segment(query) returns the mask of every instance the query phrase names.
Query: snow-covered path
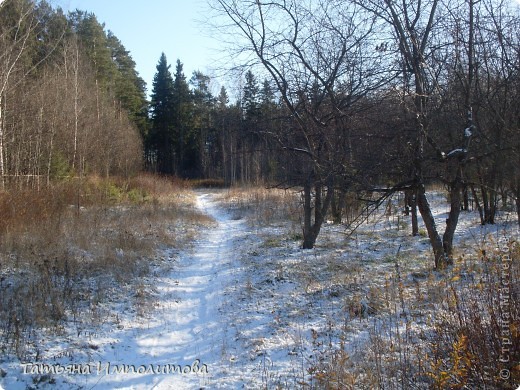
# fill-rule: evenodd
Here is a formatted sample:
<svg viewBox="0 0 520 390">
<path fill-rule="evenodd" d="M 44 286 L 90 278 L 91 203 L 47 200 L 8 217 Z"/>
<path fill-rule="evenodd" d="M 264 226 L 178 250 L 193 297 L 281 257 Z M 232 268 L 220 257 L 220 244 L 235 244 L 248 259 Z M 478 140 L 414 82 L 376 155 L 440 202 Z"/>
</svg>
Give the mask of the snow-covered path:
<svg viewBox="0 0 520 390">
<path fill-rule="evenodd" d="M 157 277 L 157 283 L 154 287 L 155 294 L 153 305 L 144 318 L 136 322 L 134 318 L 126 318 L 122 315 L 120 329 L 98 334 L 91 339 L 90 344 L 97 347 L 87 353 L 92 357 L 88 362 L 57 363 L 54 368 L 74 368 L 90 372 L 55 375 L 57 388 L 114 389 L 175 389 L 226 388 L 225 372 L 229 340 L 228 329 L 231 321 L 225 311 L 226 299 L 234 299 L 228 292 L 236 289 L 242 279 L 240 262 L 235 250 L 241 237 L 247 233 L 244 220 L 235 220 L 217 205 L 214 194 L 197 193 L 197 208 L 215 219 L 216 223 L 202 231 L 192 248 L 183 253 L 171 271 Z"/>
<path fill-rule="evenodd" d="M 197 208 L 215 221 L 209 226 L 202 228 L 192 246 L 179 254 L 175 248 L 165 249 L 161 257 L 173 259 L 173 266 L 157 265 L 142 286 L 134 286 L 130 296 L 126 291 L 99 305 L 105 306 L 108 314 L 100 319 L 99 326 L 85 328 L 73 321 L 64 325 L 59 335 L 41 335 L 45 340 L 35 361 L 20 363 L 19 359 L 0 360 L 0 390 L 48 389 L 220 389 L 257 388 L 265 382 L 270 358 L 264 350 L 264 336 L 273 330 L 269 326 L 274 320 L 275 295 L 254 288 L 252 283 L 259 277 L 244 256 L 249 256 L 249 246 L 255 239 L 246 221 L 221 205 L 218 200 L 218 193 L 197 192 Z M 275 344 L 282 349 L 270 357 L 285 364 L 288 355 L 275 331 Z M 142 287 L 151 292 L 152 297 L 138 298 Z"/>
<path fill-rule="evenodd" d="M 216 220 L 216 225 L 203 232 L 191 252 L 182 256 L 171 273 L 160 278 L 156 286 L 157 296 L 156 308 L 150 313 L 151 317 L 145 326 L 120 339 L 107 354 L 99 359 L 105 366 L 101 368 L 103 374 L 107 373 L 106 364 L 132 365 L 143 370 L 153 364 L 154 372 L 134 374 L 130 373 L 115 373 L 110 367 L 109 374 L 97 378 L 96 389 L 106 388 L 165 389 L 189 389 L 210 386 L 214 378 L 220 375 L 221 362 L 227 345 L 226 318 L 219 309 L 224 305 L 224 293 L 227 287 L 239 278 L 240 269 L 234 256 L 234 248 L 240 236 L 244 234 L 244 221 L 232 220 L 226 212 L 218 209 L 211 195 L 199 193 L 197 197 L 197 206 Z M 185 373 L 178 373 L 179 364 Z"/>
</svg>

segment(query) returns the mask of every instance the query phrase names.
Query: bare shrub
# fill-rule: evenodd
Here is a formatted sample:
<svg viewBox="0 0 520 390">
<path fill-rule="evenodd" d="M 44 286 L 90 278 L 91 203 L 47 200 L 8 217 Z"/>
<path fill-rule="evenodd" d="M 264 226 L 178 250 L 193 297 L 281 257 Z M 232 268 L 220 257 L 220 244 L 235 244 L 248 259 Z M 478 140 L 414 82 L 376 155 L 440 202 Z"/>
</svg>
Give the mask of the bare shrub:
<svg viewBox="0 0 520 390">
<path fill-rule="evenodd" d="M 520 361 L 520 275 L 520 249 L 516 241 L 504 239 L 497 243 L 490 243 L 480 250 L 479 264 L 470 266 L 462 264 L 454 269 L 454 276 L 444 283 L 445 298 L 434 322 L 433 334 L 427 351 L 430 358 L 430 366 L 427 374 L 432 378 L 434 388 L 490 388 L 515 389 L 520 382 L 520 373 L 518 365 Z"/>
</svg>

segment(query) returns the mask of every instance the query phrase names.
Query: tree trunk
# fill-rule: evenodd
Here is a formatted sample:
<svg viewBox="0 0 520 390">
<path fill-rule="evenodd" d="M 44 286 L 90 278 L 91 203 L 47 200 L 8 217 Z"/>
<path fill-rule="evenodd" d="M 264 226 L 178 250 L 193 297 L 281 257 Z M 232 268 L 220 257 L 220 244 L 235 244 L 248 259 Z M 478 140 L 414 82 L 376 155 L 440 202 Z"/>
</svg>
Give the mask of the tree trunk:
<svg viewBox="0 0 520 390">
<path fill-rule="evenodd" d="M 431 208 L 425 194 L 425 189 L 422 183 L 417 191 L 417 204 L 428 233 L 429 239 L 434 253 L 435 261 L 435 269 L 442 269 L 449 265 L 449 260 L 445 253 L 442 241 L 437 229 L 434 218 L 431 211 Z"/>
<path fill-rule="evenodd" d="M 311 186 L 309 182 L 304 185 L 304 215 L 303 238 L 303 249 L 313 249 L 316 238 L 312 234 L 312 205 Z"/>
<path fill-rule="evenodd" d="M 341 224 L 342 220 L 342 215 L 343 209 L 345 205 L 345 194 L 341 191 L 334 191 L 331 202 L 331 212 L 334 225 L 335 224 Z"/>
<path fill-rule="evenodd" d="M 483 210 L 478 198 L 478 194 L 476 192 L 474 185 L 471 185 L 471 189 L 474 200 L 480 216 L 481 224 L 481 225 L 485 225 L 484 215 Z"/>
<path fill-rule="evenodd" d="M 462 209 L 465 211 L 469 211 L 469 194 L 468 185 L 466 184 L 464 184 L 463 189 L 463 204 Z"/>
<path fill-rule="evenodd" d="M 417 207 L 417 192 L 414 188 L 413 190 L 405 190 L 405 213 L 407 216 L 411 214 L 412 230 L 412 236 L 418 236 L 419 234 L 418 222 Z"/>
<path fill-rule="evenodd" d="M 405 190 L 404 193 L 404 210 L 405 216 L 409 216 L 410 214 L 410 195 L 409 190 Z"/>
<path fill-rule="evenodd" d="M 3 139 L 4 141 L 3 122 L 3 95 L 0 91 L 0 191 L 3 191 L 5 188 L 5 176 L 4 155 L 4 144 Z"/>
<path fill-rule="evenodd" d="M 520 188 L 517 189 L 516 198 L 516 203 L 517 215 L 519 227 L 520 227 L 520 193 Z"/>
<path fill-rule="evenodd" d="M 79 48 L 76 41 L 75 43 L 74 52 L 73 70 L 74 78 L 74 121 L 73 144 L 73 148 L 72 169 L 75 170 L 76 168 L 76 161 L 78 157 L 78 145 L 79 123 L 79 65 Z"/>
<path fill-rule="evenodd" d="M 489 214 L 487 220 L 488 224 L 495 224 L 495 219 L 497 208 L 497 194 L 496 190 L 492 189 L 490 190 L 489 199 L 489 203 L 490 201 L 489 208 Z"/>
<path fill-rule="evenodd" d="M 483 213 L 484 217 L 483 219 L 484 225 L 487 224 L 493 224 L 492 220 L 491 199 L 491 190 L 489 194 L 488 193 L 487 189 L 485 188 L 483 184 L 481 184 L 481 189 L 483 208 Z"/>
<path fill-rule="evenodd" d="M 417 206 L 417 196 L 414 194 L 411 206 L 411 211 L 412 231 L 412 236 L 414 236 L 414 237 L 419 235 L 418 219 Z"/>
<path fill-rule="evenodd" d="M 302 249 L 310 249 L 314 248 L 315 243 L 320 231 L 326 215 L 327 211 L 330 206 L 334 192 L 334 188 L 330 185 L 327 189 L 327 194 L 324 201 L 322 201 L 322 184 L 315 184 L 315 203 L 313 208 L 312 205 L 311 185 L 308 181 L 304 187 L 304 217 L 303 240 Z M 312 223 L 312 212 L 314 208 L 314 223 Z"/>
<path fill-rule="evenodd" d="M 461 167 L 459 167 L 458 172 L 450 189 L 450 210 L 449 215 L 446 221 L 446 229 L 443 236 L 443 246 L 445 255 L 448 257 L 448 264 L 453 264 L 452 254 L 453 256 L 453 240 L 459 217 L 461 210 L 462 201 L 461 196 L 463 188 L 461 177 Z"/>
</svg>

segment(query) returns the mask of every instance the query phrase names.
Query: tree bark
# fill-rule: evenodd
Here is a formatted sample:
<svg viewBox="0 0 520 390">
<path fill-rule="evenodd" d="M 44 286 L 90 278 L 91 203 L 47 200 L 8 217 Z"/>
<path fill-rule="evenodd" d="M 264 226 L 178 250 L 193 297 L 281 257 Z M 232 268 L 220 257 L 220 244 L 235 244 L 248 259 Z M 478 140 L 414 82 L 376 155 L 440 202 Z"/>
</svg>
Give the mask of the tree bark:
<svg viewBox="0 0 520 390">
<path fill-rule="evenodd" d="M 312 187 L 310 182 L 307 182 L 304 186 L 304 222 L 303 235 L 304 235 L 302 247 L 304 249 L 313 249 L 326 215 L 331 203 L 334 191 L 333 185 L 327 188 L 327 193 L 324 200 L 322 200 L 322 192 L 323 188 L 321 184 L 315 184 L 315 198 L 314 207 L 312 205 Z M 312 221 L 312 212 L 314 208 L 314 223 Z"/>
<path fill-rule="evenodd" d="M 433 250 L 435 259 L 435 269 L 443 269 L 450 263 L 445 253 L 445 252 L 442 240 L 438 232 L 434 218 L 431 211 L 431 208 L 425 194 L 425 190 L 424 185 L 421 184 L 418 189 L 417 194 L 417 204 L 428 233 L 429 240 Z"/>
<path fill-rule="evenodd" d="M 316 240 L 312 236 L 312 204 L 311 185 L 309 182 L 304 185 L 304 215 L 303 238 L 303 249 L 312 249 Z"/>
<path fill-rule="evenodd" d="M 417 195 L 415 189 L 411 190 L 405 190 L 405 213 L 408 217 L 411 213 L 412 231 L 412 236 L 418 236 L 419 234 L 418 222 L 417 205 Z"/>
<path fill-rule="evenodd" d="M 458 171 L 454 180 L 450 187 L 450 210 L 449 215 L 446 221 L 446 228 L 443 237 L 443 245 L 445 256 L 447 256 L 449 265 L 453 263 L 452 254 L 453 256 L 453 240 L 459 217 L 461 210 L 462 199 L 461 197 L 463 189 L 461 174 L 462 167 L 458 167 Z"/>
<path fill-rule="evenodd" d="M 478 198 L 478 194 L 477 194 L 474 186 L 472 183 L 471 188 L 472 193 L 475 203 L 475 204 L 479 213 L 481 224 L 481 225 L 485 225 L 483 210 Z"/>
<path fill-rule="evenodd" d="M 334 225 L 335 224 L 341 224 L 342 220 L 343 208 L 344 210 L 345 204 L 345 195 L 343 191 L 339 190 L 338 191 L 334 191 L 334 193 L 331 200 L 331 212 Z"/>
<path fill-rule="evenodd" d="M 5 176 L 4 155 L 4 142 L 3 121 L 3 93 L 0 92 L 0 191 L 3 191 L 5 188 Z"/>
<path fill-rule="evenodd" d="M 466 184 L 464 184 L 463 189 L 463 203 L 462 210 L 467 211 L 469 211 L 469 194 L 468 185 Z"/>
<path fill-rule="evenodd" d="M 414 237 L 419 235 L 418 219 L 417 206 L 417 197 L 415 193 L 414 194 L 412 198 L 411 211 L 412 231 L 412 236 L 415 236 Z"/>
<path fill-rule="evenodd" d="M 517 188 L 516 201 L 516 206 L 518 222 L 519 228 L 520 226 L 520 195 L 519 197 L 520 191 L 520 187 L 518 190 Z"/>
</svg>

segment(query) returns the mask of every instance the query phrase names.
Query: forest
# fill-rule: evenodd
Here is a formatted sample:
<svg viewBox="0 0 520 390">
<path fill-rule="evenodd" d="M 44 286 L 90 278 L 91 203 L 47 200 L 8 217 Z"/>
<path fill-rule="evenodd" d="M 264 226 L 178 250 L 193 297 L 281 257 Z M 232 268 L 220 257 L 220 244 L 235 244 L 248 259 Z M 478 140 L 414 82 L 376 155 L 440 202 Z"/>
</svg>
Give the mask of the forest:
<svg viewBox="0 0 520 390">
<path fill-rule="evenodd" d="M 196 70 L 188 82 L 178 58 L 173 76 L 164 53 L 160 56 L 149 103 L 146 98 L 146 85 L 137 73 L 130 52 L 92 13 L 76 11 L 66 15 L 45 3 L 16 0 L 2 5 L 2 62 L 0 104 L 0 173 L 2 189 L 10 183 L 39 188 L 54 179 L 89 175 L 131 175 L 141 170 L 182 178 L 222 180 L 223 184 L 250 183 L 287 188 L 304 188 L 304 248 L 312 248 L 326 214 L 331 210 L 340 221 L 347 194 L 373 199 L 374 204 L 398 191 L 406 192 L 416 236 L 418 214 L 425 220 L 438 267 L 450 263 L 453 238 L 460 210 L 468 210 L 470 199 L 480 213 L 482 224 L 493 223 L 498 204 L 515 206 L 520 215 L 519 149 L 519 7 L 496 1 L 475 1 L 444 4 L 436 0 L 410 8 L 405 4 L 319 2 L 303 5 L 214 2 L 214 8 L 235 24 L 221 34 L 241 34 L 240 46 L 231 49 L 253 53 L 244 68 L 243 88 L 236 102 L 230 103 L 225 86 L 216 97 L 210 90 L 211 78 Z M 450 193 L 451 213 L 443 236 L 434 225 L 425 194 L 426 183 L 442 183 Z M 293 22 L 279 27 L 279 17 Z"/>
<path fill-rule="evenodd" d="M 225 88 L 216 99 L 208 91 L 208 79 L 199 73 L 193 74 L 191 98 L 179 61 L 172 79 L 165 56 L 160 59 L 151 106 L 151 129 L 147 146 L 147 161 L 157 171 L 185 177 L 202 176 L 223 179 L 225 183 L 264 183 L 271 186 L 303 188 L 303 248 L 312 248 L 329 210 L 339 222 L 347 195 L 369 199 L 375 205 L 397 192 L 406 192 L 413 225 L 412 235 L 417 235 L 417 214 L 425 222 L 435 258 L 435 268 L 442 268 L 452 262 L 453 240 L 461 210 L 468 210 L 470 202 L 479 210 L 482 225 L 493 224 L 499 203 L 506 207 L 515 207 L 519 216 L 519 108 L 517 102 L 519 90 L 519 8 L 502 1 L 427 2 L 416 5 L 381 1 L 355 2 L 316 1 L 306 5 L 289 2 L 259 3 L 247 1 L 236 3 L 223 0 L 214 2 L 215 11 L 232 23 L 219 31 L 235 38 L 235 46 L 228 49 L 238 57 L 247 53 L 244 85 L 239 101 L 229 107 Z M 426 195 L 426 184 L 441 183 L 449 193 L 451 207 L 444 234 L 436 227 Z"/>
<path fill-rule="evenodd" d="M 159 53 L 153 85 L 147 87 L 125 45 L 91 12 L 79 10 L 67 13 L 44 0 L 6 0 L 0 4 L 0 263 L 0 350 L 13 350 L 24 358 L 23 340 L 30 340 L 33 327 L 57 323 L 71 314 L 82 313 L 83 297 L 93 307 L 104 300 L 102 291 L 109 286 L 125 286 L 127 277 L 133 280 L 149 274 L 149 263 L 141 263 L 157 243 L 185 248 L 198 230 L 214 223 L 196 210 L 193 193 L 186 194 L 192 187 L 263 188 L 296 194 L 297 204 L 287 215 L 286 222 L 298 215 L 298 248 L 316 250 L 324 226 L 345 226 L 354 230 L 400 197 L 409 235 L 418 241 L 425 236 L 431 255 L 430 269 L 440 272 L 451 270 L 460 258 L 457 246 L 461 219 L 474 210 L 482 227 L 494 226 L 503 211 L 518 218 L 513 230 L 520 225 L 520 6 L 508 0 L 432 0 L 420 1 L 366 0 L 258 1 L 208 0 L 219 22 L 212 26 L 230 55 L 229 67 L 241 75 L 238 84 L 213 91 L 214 79 L 198 70 L 186 77 L 181 58 L 170 63 L 165 53 Z M 435 218 L 435 195 L 440 187 L 447 198 L 447 213 L 442 225 Z M 25 302 L 42 295 L 41 312 L 32 307 L 18 307 L 13 301 L 19 295 Z M 108 278 L 93 290 L 83 275 L 102 275 L 106 266 Z M 29 285 L 24 285 L 24 263 L 37 274 Z M 96 260 L 88 267 L 83 261 L 95 252 Z M 3 284 L 14 274 L 17 282 Z M 240 91 L 233 98 L 228 90 Z"/>
</svg>

